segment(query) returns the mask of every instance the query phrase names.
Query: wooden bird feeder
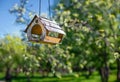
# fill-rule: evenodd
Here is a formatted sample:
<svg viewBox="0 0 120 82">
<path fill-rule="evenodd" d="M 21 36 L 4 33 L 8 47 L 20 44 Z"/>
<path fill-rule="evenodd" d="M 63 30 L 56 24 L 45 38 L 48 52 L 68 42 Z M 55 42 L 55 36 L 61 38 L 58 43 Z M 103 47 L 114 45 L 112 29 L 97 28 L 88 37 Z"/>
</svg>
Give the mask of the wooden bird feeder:
<svg viewBox="0 0 120 82">
<path fill-rule="evenodd" d="M 63 37 L 65 34 L 65 33 L 56 22 L 54 22 L 42 17 L 39 17 L 35 15 L 31 22 L 30 23 L 27 27 L 25 31 L 27 34 L 28 40 L 30 41 L 42 43 L 52 44 L 56 44 L 61 42 Z M 52 36 L 53 35 L 55 36 Z"/>
</svg>

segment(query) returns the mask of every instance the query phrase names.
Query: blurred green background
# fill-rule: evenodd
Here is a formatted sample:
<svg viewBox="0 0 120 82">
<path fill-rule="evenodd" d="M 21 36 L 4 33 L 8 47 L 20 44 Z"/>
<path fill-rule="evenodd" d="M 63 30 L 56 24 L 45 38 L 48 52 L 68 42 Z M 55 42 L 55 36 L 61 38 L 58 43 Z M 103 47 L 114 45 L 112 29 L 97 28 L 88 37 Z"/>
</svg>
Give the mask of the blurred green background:
<svg viewBox="0 0 120 82">
<path fill-rule="evenodd" d="M 120 82 L 120 0 L 50 0 L 51 4 L 50 6 L 51 10 L 51 18 L 57 22 L 66 33 L 66 36 L 63 38 L 62 43 L 55 45 L 51 45 L 34 43 L 28 42 L 26 34 L 22 31 L 20 31 L 20 35 L 12 34 L 6 32 L 6 34 L 0 37 L 0 81 L 13 82 L 67 82 L 65 81 L 72 82 Z M 17 2 L 13 1 L 11 7 L 8 11 L 10 16 L 14 17 L 10 19 L 14 20 L 18 27 L 20 26 L 24 28 L 16 27 L 20 30 L 24 30 L 29 23 L 31 21 L 35 14 L 38 14 L 39 7 L 39 0 L 17 0 Z M 49 13 L 49 9 L 48 0 L 42 0 L 41 6 L 43 7 L 41 11 L 41 15 L 49 19 L 50 18 Z M 12 23 L 6 23 L 1 18 L 1 30 L 5 24 L 9 24 L 12 27 Z M 6 15 L 6 22 L 10 21 Z M 4 10 L 0 15 L 2 17 Z M 8 32 L 13 30 L 9 28 Z M 12 2 L 8 0 L 8 3 Z M 4 9 L 7 6 L 3 6 Z M 3 2 L 3 0 L 0 1 Z"/>
</svg>

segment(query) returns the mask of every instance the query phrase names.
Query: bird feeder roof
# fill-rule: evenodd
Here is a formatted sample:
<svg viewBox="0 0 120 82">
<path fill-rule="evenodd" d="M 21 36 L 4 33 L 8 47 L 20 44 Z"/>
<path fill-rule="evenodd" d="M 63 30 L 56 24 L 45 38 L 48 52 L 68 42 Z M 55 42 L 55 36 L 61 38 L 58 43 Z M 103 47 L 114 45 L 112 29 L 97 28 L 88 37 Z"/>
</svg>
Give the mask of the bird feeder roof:
<svg viewBox="0 0 120 82">
<path fill-rule="evenodd" d="M 49 20 L 46 18 L 40 17 L 39 18 L 36 14 L 33 19 L 27 27 L 25 31 L 26 33 L 27 31 L 27 30 L 29 27 L 37 17 L 39 19 L 39 23 L 40 21 L 48 31 L 55 32 L 62 34 L 66 35 L 65 34 L 65 33 L 59 25 L 54 21 Z"/>
</svg>

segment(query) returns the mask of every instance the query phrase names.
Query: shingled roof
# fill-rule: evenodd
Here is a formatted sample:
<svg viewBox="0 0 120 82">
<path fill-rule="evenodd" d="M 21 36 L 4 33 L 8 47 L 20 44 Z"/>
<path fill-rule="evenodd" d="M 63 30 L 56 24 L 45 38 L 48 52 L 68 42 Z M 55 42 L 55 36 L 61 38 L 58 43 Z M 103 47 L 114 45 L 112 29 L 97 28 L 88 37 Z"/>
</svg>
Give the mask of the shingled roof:
<svg viewBox="0 0 120 82">
<path fill-rule="evenodd" d="M 36 14 L 30 23 L 25 30 L 26 33 L 27 31 L 27 30 L 29 27 L 37 17 L 39 19 L 39 23 L 40 21 L 48 31 L 56 32 L 62 34 L 66 35 L 65 34 L 65 33 L 59 25 L 54 21 L 49 20 L 46 18 L 40 17 L 39 18 Z"/>
</svg>

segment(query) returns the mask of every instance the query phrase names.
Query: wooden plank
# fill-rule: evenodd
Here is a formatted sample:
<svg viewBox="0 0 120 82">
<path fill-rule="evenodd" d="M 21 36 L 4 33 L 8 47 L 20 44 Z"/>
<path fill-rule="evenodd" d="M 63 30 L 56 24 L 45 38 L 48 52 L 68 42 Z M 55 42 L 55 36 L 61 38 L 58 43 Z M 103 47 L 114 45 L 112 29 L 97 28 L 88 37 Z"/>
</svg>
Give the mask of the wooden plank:
<svg viewBox="0 0 120 82">
<path fill-rule="evenodd" d="M 45 41 L 41 41 L 37 40 L 39 41 L 35 40 L 29 40 L 29 41 L 37 43 L 38 43 L 51 44 L 55 44 L 60 43 L 61 39 L 60 38 L 56 38 L 48 36 L 46 36 L 44 40 Z"/>
<path fill-rule="evenodd" d="M 48 36 L 46 36 L 44 41 L 46 42 L 55 43 L 59 43 L 61 40 L 61 38 L 57 38 Z"/>
<path fill-rule="evenodd" d="M 54 43 L 42 41 L 30 40 L 29 39 L 30 42 L 39 43 L 46 44 L 50 44 L 55 45 L 57 43 Z"/>
<path fill-rule="evenodd" d="M 59 38 L 61 38 L 60 42 L 61 42 L 63 38 L 63 34 L 59 34 L 58 37 Z"/>
<path fill-rule="evenodd" d="M 37 16 L 36 14 L 28 25 L 24 32 L 27 32 L 28 29 L 35 19 L 39 17 Z"/>
</svg>

